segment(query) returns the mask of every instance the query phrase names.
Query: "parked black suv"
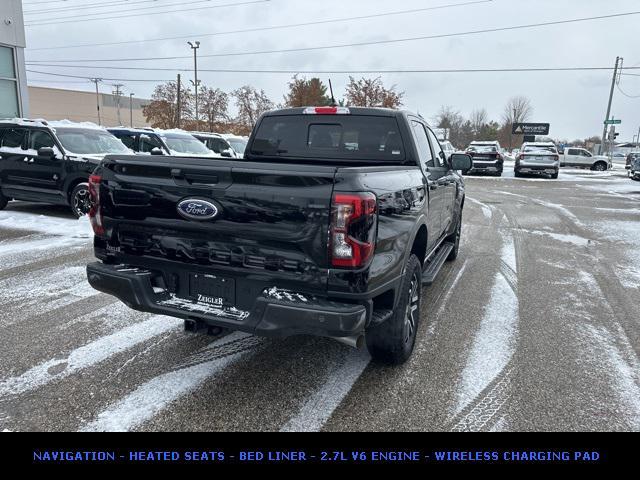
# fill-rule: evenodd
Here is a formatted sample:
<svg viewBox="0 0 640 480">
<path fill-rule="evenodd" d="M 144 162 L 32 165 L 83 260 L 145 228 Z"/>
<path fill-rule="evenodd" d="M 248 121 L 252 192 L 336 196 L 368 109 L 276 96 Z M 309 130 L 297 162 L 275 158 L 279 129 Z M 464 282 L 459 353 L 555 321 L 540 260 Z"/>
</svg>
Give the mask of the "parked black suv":
<svg viewBox="0 0 640 480">
<path fill-rule="evenodd" d="M 93 124 L 67 122 L 48 122 L 40 120 L 11 119 L 13 120 L 0 120 L 0 210 L 4 209 L 10 199 L 56 204 L 70 205 L 73 214 L 79 217 L 87 213 L 90 207 L 87 181 L 91 173 L 106 154 L 127 154 L 131 151 L 105 130 Z"/>
<path fill-rule="evenodd" d="M 272 336 L 306 334 L 330 337 L 356 347 L 366 342 L 373 359 L 394 365 L 406 361 L 413 350 L 419 321 L 422 285 L 431 284 L 446 260 L 454 260 L 458 254 L 465 194 L 463 179 L 455 171 L 471 169 L 470 156 L 456 153 L 447 159 L 431 129 L 421 117 L 407 112 L 370 108 L 312 107 L 272 111 L 261 117 L 250 138 L 243 160 L 208 159 L 155 156 L 141 166 L 139 157 L 109 156 L 90 178 L 93 203 L 90 218 L 95 233 L 94 246 L 98 262 L 87 265 L 88 280 L 94 288 L 117 297 L 134 309 L 184 318 L 189 330 L 215 326 Z"/>
</svg>

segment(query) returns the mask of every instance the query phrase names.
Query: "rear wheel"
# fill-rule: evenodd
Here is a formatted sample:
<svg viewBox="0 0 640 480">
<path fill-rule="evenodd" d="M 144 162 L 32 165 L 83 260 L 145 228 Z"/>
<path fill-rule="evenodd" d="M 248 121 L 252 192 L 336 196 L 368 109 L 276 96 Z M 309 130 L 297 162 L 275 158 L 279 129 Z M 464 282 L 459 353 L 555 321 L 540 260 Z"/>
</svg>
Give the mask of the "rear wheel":
<svg viewBox="0 0 640 480">
<path fill-rule="evenodd" d="M 518 178 L 522 177 L 522 175 L 519 170 L 514 170 L 514 175 L 517 179 Z"/>
<path fill-rule="evenodd" d="M 371 328 L 367 331 L 365 336 L 368 350 L 374 361 L 391 365 L 399 365 L 407 361 L 414 348 L 419 320 L 422 285 L 421 284 L 421 264 L 417 256 L 412 254 L 407 262 L 405 272 L 399 292 L 398 304 L 391 317 L 382 323 Z"/>
<path fill-rule="evenodd" d="M 2 210 L 7 206 L 9 199 L 7 198 L 0 192 L 0 210 Z"/>
<path fill-rule="evenodd" d="M 80 183 L 74 187 L 70 195 L 70 204 L 72 212 L 77 218 L 79 218 L 85 215 L 89 212 L 91 205 L 89 193 L 89 188 L 87 183 Z"/>
<path fill-rule="evenodd" d="M 607 169 L 607 164 L 604 162 L 598 162 L 591 168 L 595 171 L 600 171 L 600 172 L 608 170 Z"/>
<path fill-rule="evenodd" d="M 551 175 L 552 180 L 553 179 L 557 179 L 559 175 L 559 173 L 557 170 L 555 173 Z"/>
</svg>

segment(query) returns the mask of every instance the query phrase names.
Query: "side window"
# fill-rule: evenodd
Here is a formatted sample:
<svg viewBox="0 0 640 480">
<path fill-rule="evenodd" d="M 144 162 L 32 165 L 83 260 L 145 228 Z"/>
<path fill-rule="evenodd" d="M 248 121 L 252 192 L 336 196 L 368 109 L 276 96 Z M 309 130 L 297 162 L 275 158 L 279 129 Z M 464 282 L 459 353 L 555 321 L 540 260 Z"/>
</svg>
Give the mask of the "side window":
<svg viewBox="0 0 640 480">
<path fill-rule="evenodd" d="M 131 149 L 138 152 L 137 138 L 138 137 L 134 134 L 114 134 L 126 147 Z"/>
<path fill-rule="evenodd" d="M 424 126 L 420 123 L 416 121 L 412 121 L 411 123 L 418 151 L 420 162 L 423 168 L 424 169 L 435 166 L 432 153 Z"/>
<path fill-rule="evenodd" d="M 212 150 L 216 153 L 220 154 L 223 150 L 225 150 L 223 143 L 221 140 L 216 138 L 211 140 L 211 150 Z"/>
<path fill-rule="evenodd" d="M 25 129 L 7 129 L 2 137 L 2 142 L 0 145 L 0 147 L 15 148 L 21 148 L 25 139 L 26 131 Z"/>
<path fill-rule="evenodd" d="M 567 154 L 572 156 L 577 155 L 579 154 L 578 150 L 574 149 L 568 149 Z"/>
<path fill-rule="evenodd" d="M 435 134 L 428 128 L 428 136 L 433 149 L 434 154 L 434 158 L 436 166 L 440 166 L 441 167 L 445 165 L 446 157 Z"/>
<path fill-rule="evenodd" d="M 52 148 L 56 146 L 55 142 L 53 138 L 48 132 L 37 130 L 32 130 L 30 134 L 28 148 L 32 150 L 38 150 L 41 148 L 48 147 Z"/>
<path fill-rule="evenodd" d="M 141 137 L 141 145 L 140 150 L 141 152 L 150 153 L 154 148 L 158 148 L 164 150 L 162 145 L 160 141 L 156 138 L 148 135 L 143 134 Z"/>
</svg>

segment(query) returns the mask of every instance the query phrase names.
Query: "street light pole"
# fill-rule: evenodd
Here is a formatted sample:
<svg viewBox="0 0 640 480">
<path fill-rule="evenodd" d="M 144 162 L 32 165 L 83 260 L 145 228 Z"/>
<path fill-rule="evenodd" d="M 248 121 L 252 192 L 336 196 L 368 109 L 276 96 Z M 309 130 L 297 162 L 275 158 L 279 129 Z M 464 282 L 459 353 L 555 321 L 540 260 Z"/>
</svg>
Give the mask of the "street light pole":
<svg viewBox="0 0 640 480">
<path fill-rule="evenodd" d="M 195 88 L 195 109 L 196 129 L 198 129 L 199 122 L 198 97 L 198 80 L 197 57 L 197 51 L 201 45 L 199 41 L 192 42 L 190 41 L 186 43 L 188 43 L 193 51 L 194 55 L 194 77 L 195 79 L 193 83 Z"/>
<path fill-rule="evenodd" d="M 133 128 L 133 96 L 136 94 L 132 93 L 131 93 L 129 94 L 130 98 L 130 127 Z"/>
</svg>

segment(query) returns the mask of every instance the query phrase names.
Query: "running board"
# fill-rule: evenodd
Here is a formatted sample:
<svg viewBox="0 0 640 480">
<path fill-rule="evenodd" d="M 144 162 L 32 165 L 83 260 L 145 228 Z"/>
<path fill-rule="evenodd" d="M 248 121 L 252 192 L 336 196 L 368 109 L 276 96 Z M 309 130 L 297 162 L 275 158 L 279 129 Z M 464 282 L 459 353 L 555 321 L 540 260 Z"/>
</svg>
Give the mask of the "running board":
<svg viewBox="0 0 640 480">
<path fill-rule="evenodd" d="M 445 262 L 450 253 L 454 249 L 454 244 L 446 242 L 441 245 L 436 253 L 429 261 L 423 270 L 422 275 L 422 286 L 428 286 L 432 284 Z"/>
</svg>

